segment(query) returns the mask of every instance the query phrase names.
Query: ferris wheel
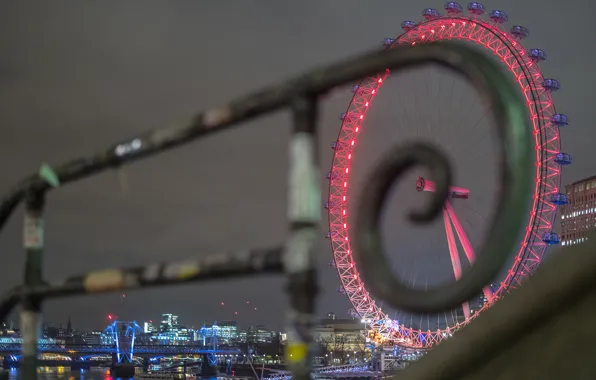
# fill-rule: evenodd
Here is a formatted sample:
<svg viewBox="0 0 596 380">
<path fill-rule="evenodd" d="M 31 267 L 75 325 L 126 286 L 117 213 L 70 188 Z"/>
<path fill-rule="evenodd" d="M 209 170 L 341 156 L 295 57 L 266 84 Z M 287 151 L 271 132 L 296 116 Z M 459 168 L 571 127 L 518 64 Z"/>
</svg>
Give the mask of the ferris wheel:
<svg viewBox="0 0 596 380">
<path fill-rule="evenodd" d="M 329 230 L 327 237 L 331 242 L 334 258 L 332 265 L 337 269 L 342 285 L 340 289 L 349 299 L 352 305 L 351 316 L 363 319 L 371 331 L 371 338 L 378 341 L 388 340 L 400 346 L 423 349 L 428 348 L 447 338 L 511 289 L 522 283 L 524 278 L 533 273 L 543 258 L 548 247 L 560 243 L 560 237 L 553 231 L 558 206 L 569 203 L 566 194 L 560 192 L 560 179 L 561 167 L 572 163 L 572 157 L 561 150 L 559 129 L 568 125 L 568 116 L 556 112 L 551 94 L 560 89 L 559 81 L 542 75 L 539 64 L 547 58 L 545 51 L 536 48 L 526 49 L 521 41 L 530 34 L 528 29 L 518 24 L 506 29 L 508 14 L 497 9 L 487 13 L 482 3 L 470 2 L 465 9 L 457 2 L 446 2 L 444 15 L 432 8 L 423 9 L 421 22 L 405 21 L 401 24 L 403 31 L 397 38 L 384 38 L 383 45 L 386 50 L 402 45 L 413 45 L 443 40 L 459 40 L 474 44 L 493 54 L 511 74 L 512 79 L 517 82 L 526 104 L 535 139 L 535 163 L 534 192 L 531 208 L 528 212 L 528 224 L 508 271 L 504 273 L 499 283 L 485 288 L 480 296 L 483 302 L 475 309 L 465 302 L 457 311 L 433 324 L 416 323 L 404 317 L 397 318 L 382 309 L 382 305 L 371 297 L 358 273 L 350 245 L 349 210 L 350 206 L 349 197 L 353 162 L 360 160 L 357 144 L 367 130 L 375 128 L 376 118 L 368 111 L 390 75 L 389 70 L 377 76 L 365 78 L 352 88 L 353 96 L 347 110 L 340 117 L 342 121 L 338 139 L 330 145 L 334 151 L 332 168 L 327 177 L 330 182 L 328 200 L 325 205 L 329 219 Z M 460 187 L 452 187 L 443 209 L 443 231 L 444 253 L 449 259 L 451 276 L 457 280 L 462 273 L 462 260 L 469 266 L 475 261 L 475 251 L 465 228 L 457 215 L 456 209 L 474 197 L 474 191 L 459 183 Z M 435 191 L 433 179 L 420 176 L 411 187 L 420 193 Z M 408 91 L 408 99 L 397 103 L 405 104 L 403 113 L 413 112 L 409 102 L 413 95 Z M 415 124 L 448 124 L 442 119 L 419 121 Z M 450 109 L 456 108 L 451 103 L 454 96 L 449 94 Z M 457 240 L 464 253 L 460 257 Z M 423 111 L 418 120 L 425 116 Z"/>
</svg>

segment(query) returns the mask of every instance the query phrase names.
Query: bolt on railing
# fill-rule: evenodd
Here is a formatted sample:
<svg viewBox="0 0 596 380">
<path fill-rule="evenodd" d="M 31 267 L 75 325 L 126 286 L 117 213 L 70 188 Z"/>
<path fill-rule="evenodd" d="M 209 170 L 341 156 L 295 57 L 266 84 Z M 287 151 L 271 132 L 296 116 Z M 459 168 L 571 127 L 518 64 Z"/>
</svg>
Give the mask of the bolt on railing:
<svg viewBox="0 0 596 380">
<path fill-rule="evenodd" d="M 437 190 L 428 209 L 411 214 L 414 222 L 428 222 L 436 216 L 444 202 L 450 185 L 451 171 L 447 158 L 433 147 L 422 143 L 393 148 L 375 170 L 360 200 L 355 240 L 357 265 L 372 293 L 392 305 L 406 310 L 430 312 L 442 310 L 461 303 L 480 291 L 498 272 L 506 259 L 523 220 L 524 203 L 518 194 L 529 194 L 526 183 L 531 169 L 530 142 L 523 104 L 514 87 L 495 62 L 472 48 L 454 42 L 440 42 L 399 48 L 367 54 L 313 71 L 238 99 L 224 106 L 201 113 L 184 125 L 151 131 L 112 146 L 93 156 L 76 159 L 54 168 L 44 165 L 39 172 L 21 181 L 0 203 L 0 229 L 4 225 L 18 204 L 24 201 L 26 210 L 23 230 L 26 255 L 24 284 L 9 291 L 0 302 L 0 321 L 19 303 L 23 304 L 20 319 L 23 342 L 22 379 L 35 380 L 42 302 L 46 299 L 202 281 L 268 273 L 284 273 L 288 279 L 289 307 L 287 314 L 288 343 L 286 347 L 286 360 L 295 380 L 310 380 L 312 331 L 317 290 L 317 271 L 315 265 L 315 243 L 320 226 L 319 160 L 317 156 L 317 106 L 321 95 L 338 86 L 389 70 L 395 71 L 430 63 L 439 64 L 463 75 L 478 89 L 490 106 L 497 129 L 503 159 L 501 167 L 502 193 L 492 232 L 499 237 L 501 251 L 487 245 L 485 255 L 480 255 L 472 270 L 451 285 L 422 292 L 403 285 L 388 272 L 380 244 L 378 222 L 380 212 L 389 189 L 405 170 L 417 165 L 426 166 L 431 171 Z M 44 206 L 46 193 L 74 181 L 177 147 L 248 120 L 287 107 L 292 108 L 293 126 L 289 154 L 287 221 L 290 234 L 285 246 L 216 254 L 180 262 L 171 262 L 128 268 L 94 271 L 60 281 L 46 282 L 42 277 L 42 261 L 44 242 Z"/>
</svg>

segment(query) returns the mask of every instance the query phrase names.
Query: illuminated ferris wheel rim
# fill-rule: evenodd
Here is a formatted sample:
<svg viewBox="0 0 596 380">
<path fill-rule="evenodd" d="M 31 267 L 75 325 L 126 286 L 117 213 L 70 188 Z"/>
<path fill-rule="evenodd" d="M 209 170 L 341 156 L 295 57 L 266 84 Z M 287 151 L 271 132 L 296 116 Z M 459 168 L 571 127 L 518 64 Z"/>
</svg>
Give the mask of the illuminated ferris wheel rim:
<svg viewBox="0 0 596 380">
<path fill-rule="evenodd" d="M 484 47 L 500 58 L 519 84 L 526 102 L 535 137 L 536 161 L 535 189 L 533 203 L 525 237 L 512 265 L 506 276 L 494 293 L 496 299 L 518 284 L 538 266 L 548 245 L 559 243 L 560 239 L 552 230 L 558 205 L 567 203 L 567 196 L 559 192 L 560 184 L 560 166 L 570 164 L 572 158 L 560 150 L 559 127 L 569 124 L 564 114 L 557 114 L 550 93 L 560 88 L 558 80 L 544 78 L 537 65 L 539 61 L 546 59 L 546 54 L 540 49 L 525 50 L 520 41 L 529 34 L 525 27 L 515 25 L 508 33 L 502 26 L 508 17 L 504 12 L 496 10 L 490 13 L 490 22 L 478 17 L 485 12 L 482 4 L 474 2 L 468 4 L 469 17 L 461 16 L 462 7 L 453 1 L 445 4 L 448 15 L 442 17 L 437 10 L 427 8 L 422 12 L 426 20 L 420 23 L 405 20 L 401 27 L 406 31 L 395 39 L 384 39 L 386 49 L 403 44 L 412 44 L 449 39 L 459 39 L 473 42 Z M 329 229 L 327 236 L 331 241 L 335 264 L 342 283 L 342 287 L 356 311 L 381 337 L 409 347 L 426 348 L 451 335 L 455 330 L 469 322 L 477 313 L 464 321 L 446 329 L 433 331 L 422 331 L 396 324 L 381 309 L 369 295 L 359 276 L 351 253 L 346 210 L 350 162 L 360 128 L 370 104 L 388 75 L 388 71 L 378 76 L 365 78 L 353 89 L 354 95 L 346 112 L 342 114 L 342 124 L 337 140 L 332 146 L 334 150 L 332 169 L 327 175 L 330 182 L 328 203 Z"/>
</svg>

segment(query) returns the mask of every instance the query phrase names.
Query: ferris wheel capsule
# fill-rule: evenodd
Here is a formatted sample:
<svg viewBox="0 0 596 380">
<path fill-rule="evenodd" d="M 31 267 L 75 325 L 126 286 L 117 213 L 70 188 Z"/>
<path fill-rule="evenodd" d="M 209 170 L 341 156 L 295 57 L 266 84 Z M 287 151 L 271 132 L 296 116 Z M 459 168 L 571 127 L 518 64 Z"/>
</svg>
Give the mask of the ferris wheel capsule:
<svg viewBox="0 0 596 380">
<path fill-rule="evenodd" d="M 490 15 L 490 19 L 495 23 L 500 24 L 502 24 L 508 21 L 508 16 L 504 11 L 498 10 L 493 10 Z"/>
<path fill-rule="evenodd" d="M 417 23 L 413 21 L 408 20 L 401 22 L 401 28 L 406 32 L 416 27 L 417 25 Z"/>
<path fill-rule="evenodd" d="M 440 13 L 435 9 L 431 8 L 427 8 L 423 10 L 422 14 L 425 19 L 428 20 L 436 19 L 436 18 L 440 17 Z"/>
<path fill-rule="evenodd" d="M 335 141 L 330 144 L 331 149 L 336 150 L 340 150 L 344 148 L 344 144 L 343 144 L 339 142 Z"/>
<path fill-rule="evenodd" d="M 354 309 L 349 309 L 348 313 L 347 313 L 349 317 L 354 318 L 358 318 L 360 317 L 358 312 Z"/>
<path fill-rule="evenodd" d="M 567 116 L 564 114 L 554 114 L 551 119 L 551 123 L 552 123 L 560 127 L 566 126 L 569 124 Z"/>
<path fill-rule="evenodd" d="M 340 120 L 346 121 L 347 122 L 351 122 L 355 120 L 357 116 L 350 113 L 344 112 L 340 114 Z M 356 92 L 360 92 L 359 90 Z"/>
<path fill-rule="evenodd" d="M 568 196 L 566 194 L 562 193 L 558 192 L 560 193 L 553 193 L 551 196 L 551 203 L 555 204 L 556 205 L 567 205 L 569 202 Z"/>
<path fill-rule="evenodd" d="M 560 84 L 558 80 L 556 79 L 551 79 L 545 79 L 543 82 L 543 88 L 547 90 L 548 91 L 556 91 L 560 89 Z"/>
<path fill-rule="evenodd" d="M 485 10 L 484 5 L 478 2 L 471 2 L 467 5 L 467 9 L 469 13 L 476 15 L 481 15 L 485 13 Z"/>
<path fill-rule="evenodd" d="M 557 153 L 554 159 L 555 163 L 562 166 L 570 165 L 572 162 L 572 156 L 566 153 L 560 152 L 561 153 Z"/>
<path fill-rule="evenodd" d="M 535 62 L 542 61 L 546 60 L 547 56 L 545 51 L 541 49 L 537 49 L 535 48 L 529 50 L 529 56 L 531 60 Z"/>
<path fill-rule="evenodd" d="M 330 201 L 328 201 L 324 203 L 324 208 L 327 210 L 331 210 L 335 207 L 336 203 L 337 202 Z"/>
<path fill-rule="evenodd" d="M 445 7 L 446 12 L 451 15 L 455 15 L 459 14 L 463 12 L 463 8 L 460 4 L 456 2 L 451 1 L 446 3 L 444 9 Z"/>
<path fill-rule="evenodd" d="M 546 232 L 542 237 L 542 241 L 548 245 L 555 245 L 560 243 L 560 239 L 559 235 L 554 232 Z"/>
<path fill-rule="evenodd" d="M 391 46 L 395 40 L 396 39 L 390 38 L 384 38 L 383 41 L 383 46 L 386 47 Z"/>
<path fill-rule="evenodd" d="M 510 33 L 518 39 L 522 39 L 529 36 L 529 30 L 523 26 L 517 25 L 515 25 L 511 27 Z"/>
</svg>

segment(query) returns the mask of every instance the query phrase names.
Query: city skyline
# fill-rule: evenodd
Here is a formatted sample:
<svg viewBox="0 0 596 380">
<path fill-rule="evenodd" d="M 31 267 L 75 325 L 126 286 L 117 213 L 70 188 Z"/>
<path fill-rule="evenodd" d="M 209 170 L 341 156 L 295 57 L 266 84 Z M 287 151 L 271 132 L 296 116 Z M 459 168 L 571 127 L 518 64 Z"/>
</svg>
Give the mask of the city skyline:
<svg viewBox="0 0 596 380">
<path fill-rule="evenodd" d="M 128 2 L 115 4 L 48 3 L 32 5 L 21 1 L 4 7 L 0 17 L 0 101 L 5 106 L 1 116 L 0 148 L 5 158 L 1 163 L 0 191 L 6 191 L 26 174 L 35 171 L 43 161 L 53 164 L 93 151 L 147 129 L 160 127 L 306 69 L 380 46 L 383 37 L 394 37 L 404 19 L 419 17 L 423 7 L 443 7 L 443 1 L 397 3 L 391 0 L 368 3 L 346 0 L 340 9 L 325 2 L 305 1 L 296 4 L 264 3 L 181 3 L 177 4 Z M 55 280 L 94 269 L 178 259 L 225 250 L 268 246 L 282 242 L 286 236 L 285 201 L 288 116 L 284 114 L 261 119 L 242 128 L 141 163 L 76 184 L 49 196 L 44 271 L 47 280 Z M 132 320 L 136 315 L 159 315 L 164 308 L 191 320 L 235 319 L 247 324 L 261 323 L 283 331 L 286 301 L 284 277 L 264 277 L 154 290 L 54 301 L 44 304 L 45 319 L 50 322 L 66 320 L 69 315 L 79 325 L 100 326 L 110 313 Z M 549 57 L 540 67 L 560 81 L 563 91 L 556 94 L 557 110 L 570 116 L 571 122 L 563 138 L 564 149 L 574 157 L 574 164 L 564 170 L 563 184 L 592 175 L 591 144 L 596 138 L 586 101 L 596 84 L 586 73 L 591 73 L 591 52 L 578 49 L 591 44 L 588 34 L 554 26 L 562 18 L 575 20 L 579 25 L 589 25 L 591 14 L 581 2 L 525 1 L 485 1 L 487 7 L 508 10 L 514 23 L 524 24 L 531 32 L 526 45 L 545 49 Z M 328 265 L 332 255 L 322 229 L 318 247 L 321 295 L 317 303 L 320 316 L 331 310 L 344 317 L 352 307 L 344 295 L 336 292 L 340 285 L 335 270 Z M 0 251 L 4 253 L 0 290 L 6 290 L 22 282 L 23 255 L 21 244 L 21 212 L 12 219 L 0 237 Z M 335 140 L 339 126 L 338 114 L 344 110 L 351 94 L 348 88 L 328 96 L 321 111 L 321 193 L 326 194 L 325 173 L 329 170 L 332 152 L 328 145 Z M 400 213 L 390 221 L 396 230 L 411 236 L 411 242 L 391 240 L 390 246 L 408 253 L 430 240 L 428 232 L 405 227 Z M 394 120 L 387 105 L 393 101 L 388 94 L 383 108 L 374 109 L 376 127 L 390 129 Z M 473 173 L 482 172 L 481 164 L 468 163 L 472 202 L 483 186 Z M 443 234 L 424 251 L 445 249 Z M 467 136 L 461 135 L 454 144 L 472 145 Z M 249 299 L 259 309 L 253 313 L 242 303 Z M 391 141 L 401 141 L 404 137 L 393 133 Z M 231 307 L 223 310 L 217 306 L 222 302 Z M 362 152 L 376 149 L 373 143 Z"/>
<path fill-rule="evenodd" d="M 239 328 L 244 329 L 255 326 L 270 327 L 265 323 L 260 323 L 246 324 L 234 319 L 206 320 L 199 322 L 189 321 L 183 316 L 170 312 L 160 314 L 154 318 L 141 318 L 123 319 L 118 315 L 110 313 L 106 314 L 105 320 L 105 324 L 101 326 L 91 326 L 83 322 L 74 320 L 69 315 L 65 321 L 43 319 L 43 325 L 48 326 L 67 329 L 69 325 L 74 330 L 96 331 L 104 329 L 116 321 L 131 322 L 135 322 L 142 327 L 144 323 L 151 323 L 159 332 L 159 327 L 163 322 L 162 318 L 168 315 L 173 316 L 177 322 L 175 325 L 182 328 L 197 329 L 206 326 L 235 324 Z M 328 312 L 318 317 L 319 320 L 336 319 L 336 314 L 333 312 Z M 19 327 L 18 317 L 14 319 L 9 319 L 3 323 L 7 326 L 11 326 L 15 328 Z M 358 318 L 352 318 L 347 316 L 339 319 L 347 319 L 358 320 Z M 278 331 L 283 333 L 283 329 Z"/>
</svg>

